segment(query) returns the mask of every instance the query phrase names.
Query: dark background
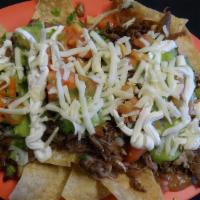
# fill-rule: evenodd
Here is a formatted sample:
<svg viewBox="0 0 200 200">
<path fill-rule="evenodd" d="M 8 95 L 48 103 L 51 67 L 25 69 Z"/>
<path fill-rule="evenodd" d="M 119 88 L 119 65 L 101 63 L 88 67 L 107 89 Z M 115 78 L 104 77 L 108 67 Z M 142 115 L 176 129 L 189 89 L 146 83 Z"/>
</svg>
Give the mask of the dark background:
<svg viewBox="0 0 200 200">
<path fill-rule="evenodd" d="M 182 17 L 190 19 L 189 20 L 188 27 L 191 32 L 200 38 L 200 1 L 198 0 L 137 0 L 144 4 L 152 8 L 162 11 L 165 9 L 163 8 L 169 7 L 169 8 L 173 14 L 179 17 Z M 15 3 L 25 1 L 23 0 L 0 0 L 0 8 L 10 5 L 11 5 Z M 197 196 L 197 197 L 192 200 L 200 200 L 200 196 Z"/>
</svg>

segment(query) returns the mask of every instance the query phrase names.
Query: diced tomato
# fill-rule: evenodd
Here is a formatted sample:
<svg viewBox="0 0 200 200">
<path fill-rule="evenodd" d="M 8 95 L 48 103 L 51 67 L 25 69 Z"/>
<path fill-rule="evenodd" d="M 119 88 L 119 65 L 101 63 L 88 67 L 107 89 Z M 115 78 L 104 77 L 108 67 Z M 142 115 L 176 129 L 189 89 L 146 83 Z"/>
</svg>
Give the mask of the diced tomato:
<svg viewBox="0 0 200 200">
<path fill-rule="evenodd" d="M 88 53 L 82 57 L 80 58 L 90 59 L 92 56 L 92 51 L 90 51 L 92 50 L 88 51 Z"/>
<path fill-rule="evenodd" d="M 139 48 L 141 48 L 145 47 L 144 43 L 142 41 L 141 42 L 139 38 L 133 38 L 132 41 L 133 45 Z"/>
<path fill-rule="evenodd" d="M 57 93 L 50 93 L 50 90 L 57 87 L 55 86 L 57 85 L 48 84 L 47 87 L 48 99 L 50 102 L 55 101 L 59 100 L 58 99 L 58 97 Z"/>
<path fill-rule="evenodd" d="M 76 47 L 76 45 L 77 41 L 81 39 L 82 31 L 82 27 L 77 24 L 73 24 L 69 26 L 67 26 L 65 27 L 64 32 L 64 42 L 67 46 L 72 48 Z"/>
<path fill-rule="evenodd" d="M 129 90 L 132 86 L 128 84 L 124 84 L 126 85 L 122 86 L 122 90 L 125 91 Z"/>
<path fill-rule="evenodd" d="M 49 58 L 48 65 L 50 66 L 52 63 L 52 56 L 51 49 L 50 46 L 47 50 L 48 58 Z"/>
<path fill-rule="evenodd" d="M 0 108 L 4 108 L 5 106 L 5 105 L 1 99 L 2 97 L 0 95 Z M 0 121 L 1 123 L 4 119 L 4 118 L 3 114 L 0 114 Z"/>
<path fill-rule="evenodd" d="M 72 72 L 71 71 L 67 80 L 63 80 L 62 78 L 62 83 L 63 85 L 67 85 L 69 90 L 72 90 L 76 88 L 75 81 L 75 73 Z M 63 77 L 63 73 L 64 73 L 62 70 L 62 75 Z"/>
<path fill-rule="evenodd" d="M 25 116 L 19 115 L 6 114 L 2 115 L 4 116 L 3 119 L 4 122 L 11 125 L 16 125 L 20 124 L 24 117 Z"/>
<path fill-rule="evenodd" d="M 145 35 L 144 33 L 143 38 L 149 42 L 151 44 L 155 41 L 150 35 L 146 34 Z"/>
<path fill-rule="evenodd" d="M 109 195 L 102 199 L 100 200 L 117 200 L 117 199 L 114 195 L 110 194 L 112 195 Z"/>
<path fill-rule="evenodd" d="M 135 107 L 135 105 L 137 102 L 137 98 L 134 97 L 134 98 L 130 100 L 125 102 L 125 103 L 118 106 L 118 112 L 121 114 L 126 114 L 131 112 L 135 110 L 137 110 L 139 109 Z"/>
<path fill-rule="evenodd" d="M 6 88 L 1 90 L 0 91 L 0 95 L 3 96 L 1 97 L 6 96 Z M 5 87 L 7 83 L 4 81 L 0 83 L 0 88 L 4 88 Z"/>
<path fill-rule="evenodd" d="M 49 101 L 56 101 L 58 98 L 57 93 L 55 93 L 51 94 L 50 91 L 51 89 L 56 88 L 56 72 L 54 71 L 49 71 L 48 78 L 47 88 L 48 98 Z"/>
<path fill-rule="evenodd" d="M 130 146 L 129 147 L 127 153 L 127 155 L 125 159 L 126 162 L 131 163 L 136 161 L 140 159 L 139 158 L 147 151 L 144 149 L 137 149 Z"/>
<path fill-rule="evenodd" d="M 102 137 L 104 134 L 104 126 L 100 125 L 98 126 L 96 126 L 95 129 L 95 135 L 98 137 Z"/>
<path fill-rule="evenodd" d="M 120 24 L 119 17 L 117 14 L 111 14 L 113 15 L 109 15 L 109 16 L 104 18 L 98 25 L 99 30 L 100 29 L 102 29 L 106 28 L 107 24 L 108 25 L 111 27 L 115 27 L 119 25 Z"/>
<path fill-rule="evenodd" d="M 49 93 L 50 90 L 54 88 L 57 88 L 56 79 L 56 72 L 54 71 L 50 71 L 48 77 L 48 82 L 47 86 L 48 98 L 49 101 L 56 101 L 58 98 L 57 93 L 52 93 L 54 94 Z M 76 88 L 75 81 L 75 73 L 71 72 L 70 71 L 69 78 L 66 80 L 63 79 L 64 70 L 62 69 L 61 68 L 62 83 L 63 85 L 67 85 L 69 90 L 72 90 Z"/>
<path fill-rule="evenodd" d="M 69 89 L 75 89 L 76 85 L 75 84 L 75 73 L 71 72 L 70 73 L 70 74 L 67 80 L 64 80 L 63 77 L 64 71 L 65 70 L 61 69 L 62 83 L 63 85 L 67 85 Z M 52 87 L 56 86 L 56 72 L 54 71 L 50 71 L 48 77 L 48 85 L 52 85 Z"/>
<path fill-rule="evenodd" d="M 80 80 L 85 82 L 86 88 L 86 95 L 89 96 L 93 96 L 95 93 L 97 85 L 97 83 L 91 79 L 87 77 L 79 75 L 79 78 Z"/>
<path fill-rule="evenodd" d="M 141 53 L 134 51 L 133 50 L 129 56 L 130 62 L 134 67 L 138 66 L 139 62 L 146 57 L 145 56 L 145 55 Z"/>
<path fill-rule="evenodd" d="M 16 97 L 16 81 L 15 77 L 11 77 L 10 80 L 10 82 L 8 88 L 8 96 L 12 98 Z"/>
<path fill-rule="evenodd" d="M 1 96 L 11 97 L 12 98 L 16 97 L 16 79 L 15 77 L 11 77 L 10 79 L 10 83 L 9 84 L 6 88 L 1 90 L 0 93 Z M 4 82 L 0 84 L 0 87 L 2 87 L 7 83 L 5 82 Z"/>
<path fill-rule="evenodd" d="M 56 84 L 56 72 L 55 71 L 51 71 L 50 69 L 48 76 L 48 83 L 54 84 L 55 82 Z"/>
</svg>

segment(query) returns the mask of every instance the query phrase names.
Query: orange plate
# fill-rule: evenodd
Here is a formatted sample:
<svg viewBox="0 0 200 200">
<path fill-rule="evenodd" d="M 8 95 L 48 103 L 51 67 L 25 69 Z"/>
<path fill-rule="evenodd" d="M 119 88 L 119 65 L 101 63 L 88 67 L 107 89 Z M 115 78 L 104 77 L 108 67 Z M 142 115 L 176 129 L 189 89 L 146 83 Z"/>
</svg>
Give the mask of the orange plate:
<svg viewBox="0 0 200 200">
<path fill-rule="evenodd" d="M 4 26 L 8 31 L 12 31 L 17 27 L 25 25 L 28 23 L 32 16 L 35 8 L 36 2 L 36 0 L 30 0 L 32 1 L 22 3 L 2 9 L 0 9 L 0 24 Z M 100 14 L 103 10 L 107 9 L 111 5 L 109 1 L 109 0 L 73 0 L 74 5 L 75 5 L 79 2 L 83 2 L 85 6 L 86 12 L 89 15 L 94 16 Z M 177 200 L 187 200 L 192 197 L 199 193 L 200 193 L 200 189 L 197 189 L 192 186 L 191 186 L 186 189 L 180 192 L 176 192 L 176 193 L 169 192 L 165 194 L 165 200 L 171 200 L 175 198 Z M 0 197 L 7 199 L 9 195 L 15 186 L 16 183 L 13 181 L 9 181 L 5 183 L 2 182 L 2 173 L 0 173 Z M 199 50 L 200 50 L 200 41 L 198 38 L 194 37 L 194 43 Z"/>
</svg>

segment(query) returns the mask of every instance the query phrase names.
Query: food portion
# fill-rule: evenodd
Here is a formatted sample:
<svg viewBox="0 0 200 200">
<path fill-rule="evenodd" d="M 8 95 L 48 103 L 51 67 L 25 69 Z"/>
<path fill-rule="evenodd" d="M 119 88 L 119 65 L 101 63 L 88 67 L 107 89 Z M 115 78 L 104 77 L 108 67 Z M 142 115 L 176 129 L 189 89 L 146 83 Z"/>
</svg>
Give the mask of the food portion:
<svg viewBox="0 0 200 200">
<path fill-rule="evenodd" d="M 187 20 L 176 18 L 168 11 L 162 14 L 145 7 L 134 1 L 114 2 L 114 8 L 100 15 L 93 19 L 88 17 L 85 23 L 79 21 L 78 17 L 84 15 L 84 6 L 79 4 L 74 11 L 70 8 L 65 10 L 64 1 L 59 2 L 56 8 L 54 3 L 47 9 L 48 14 L 44 15 L 44 9 L 47 1 L 40 1 L 35 15 L 37 19 L 33 20 L 28 26 L 17 28 L 14 32 L 3 35 L 1 39 L 0 56 L 0 160 L 0 169 L 5 172 L 5 180 L 21 178 L 10 198 L 11 200 L 26 199 L 44 199 L 43 188 L 49 194 L 48 199 L 59 199 L 62 195 L 64 199 L 76 200 L 81 199 L 87 200 L 92 199 L 98 200 L 115 199 L 121 200 L 148 199 L 162 199 L 162 191 L 179 191 L 192 184 L 198 185 L 200 180 L 198 167 L 199 163 L 200 129 L 199 125 L 200 115 L 200 88 L 198 72 L 199 63 L 199 55 L 190 42 L 190 36 L 185 27 Z M 68 12 L 65 26 L 63 11 Z"/>
<path fill-rule="evenodd" d="M 41 199 L 39 200 L 45 199 L 43 200 L 50 199 L 59 199 L 69 173 L 69 172 L 70 171 L 65 168 L 53 166 L 48 166 L 41 164 L 35 163 L 31 163 L 26 166 L 23 172 L 23 174 L 14 191 L 10 196 L 10 199 L 13 200 L 21 199 L 26 200 L 36 200 Z"/>
</svg>

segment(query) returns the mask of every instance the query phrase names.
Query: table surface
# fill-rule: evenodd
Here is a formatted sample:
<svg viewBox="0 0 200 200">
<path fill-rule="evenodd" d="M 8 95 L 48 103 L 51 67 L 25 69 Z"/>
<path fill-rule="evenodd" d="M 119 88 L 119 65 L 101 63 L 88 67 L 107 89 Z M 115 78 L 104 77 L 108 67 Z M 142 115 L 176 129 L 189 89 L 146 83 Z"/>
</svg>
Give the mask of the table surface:
<svg viewBox="0 0 200 200">
<path fill-rule="evenodd" d="M 189 20 L 188 27 L 191 32 L 195 35 L 200 38 L 200 30 L 199 21 L 196 19 L 200 19 L 199 5 L 199 1 L 195 0 L 183 0 L 179 1 L 173 0 L 137 0 L 144 4 L 157 10 L 163 11 L 166 7 L 169 7 L 169 11 L 170 9 L 174 15 L 181 17 L 188 18 Z M 26 1 L 24 0 L 0 0 L 0 8 L 7 7 L 5 6 L 11 5 L 16 3 Z M 196 197 L 191 200 L 200 200 L 200 195 Z"/>
</svg>

